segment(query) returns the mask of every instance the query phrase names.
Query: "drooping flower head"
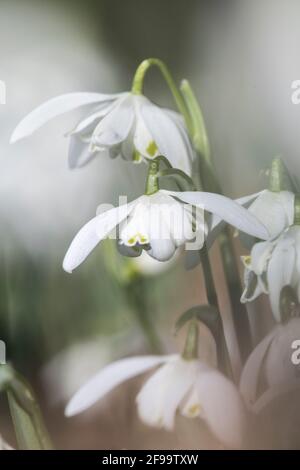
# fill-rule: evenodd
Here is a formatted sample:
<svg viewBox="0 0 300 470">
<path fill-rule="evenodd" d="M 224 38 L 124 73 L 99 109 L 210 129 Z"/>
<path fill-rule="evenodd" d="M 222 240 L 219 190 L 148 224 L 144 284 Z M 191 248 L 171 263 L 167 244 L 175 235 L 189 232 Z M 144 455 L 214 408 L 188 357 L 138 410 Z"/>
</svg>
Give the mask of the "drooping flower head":
<svg viewBox="0 0 300 470">
<path fill-rule="evenodd" d="M 72 93 L 59 96 L 48 101 L 29 113 L 19 124 L 12 135 L 11 142 L 15 142 L 31 134 L 50 120 L 74 109 L 84 107 L 88 112 L 69 133 L 70 138 L 69 153 L 69 163 L 72 168 L 83 166 L 97 155 L 106 154 L 113 158 L 120 156 L 129 161 L 139 163 L 144 160 L 150 160 L 161 154 L 165 156 L 173 167 L 180 169 L 191 176 L 194 154 L 182 117 L 178 113 L 158 107 L 143 95 L 124 91 L 124 93 L 108 95 L 95 93 Z"/>
<path fill-rule="evenodd" d="M 159 428 L 163 428 L 170 431 L 174 429 L 176 414 L 179 413 L 188 418 L 202 418 L 217 438 L 228 447 L 236 448 L 241 446 L 246 426 L 246 410 L 240 395 L 238 391 L 232 383 L 215 368 L 216 358 L 216 346 L 214 346 L 214 354 L 209 355 L 210 361 L 203 361 L 196 357 L 188 359 L 176 354 L 167 356 L 140 356 L 120 360 L 107 366 L 87 382 L 74 396 L 68 404 L 66 410 L 66 415 L 71 416 L 82 412 L 104 397 L 118 385 L 155 367 L 160 366 L 143 385 L 136 399 L 139 417 L 147 425 Z"/>
<path fill-rule="evenodd" d="M 241 230 L 261 239 L 268 239 L 268 233 L 264 226 L 248 211 L 235 202 L 223 196 L 217 194 L 201 192 L 176 192 L 160 190 L 150 195 L 144 195 L 129 203 L 109 210 L 97 216 L 85 225 L 78 233 L 71 244 L 64 260 L 63 266 L 66 271 L 70 272 L 83 262 L 100 241 L 109 236 L 116 227 L 118 228 L 118 237 L 120 246 L 128 249 L 135 249 L 139 255 L 143 248 L 148 255 L 160 261 L 165 261 L 171 258 L 178 247 L 197 236 L 197 249 L 202 248 L 207 232 L 207 227 L 204 216 L 204 210 L 212 213 Z M 194 217 L 193 206 L 199 209 Z"/>
<path fill-rule="evenodd" d="M 273 313 L 277 321 L 281 321 L 280 308 L 280 296 L 282 288 L 290 284 L 295 290 L 300 300 L 300 226 L 294 225 L 289 228 L 281 235 L 274 240 L 256 243 L 251 250 L 251 255 L 242 257 L 245 268 L 244 274 L 245 288 L 241 301 L 246 302 L 251 301 L 258 297 L 261 293 L 268 293 Z"/>
<path fill-rule="evenodd" d="M 268 335 L 257 345 L 248 358 L 243 370 L 240 383 L 240 390 L 248 406 L 256 412 L 260 412 L 271 400 L 295 387 L 300 388 L 300 367 L 299 363 L 293 363 L 292 357 L 294 350 L 294 341 L 299 341 L 300 335 L 300 318 L 291 318 L 287 323 L 276 325 Z"/>
</svg>

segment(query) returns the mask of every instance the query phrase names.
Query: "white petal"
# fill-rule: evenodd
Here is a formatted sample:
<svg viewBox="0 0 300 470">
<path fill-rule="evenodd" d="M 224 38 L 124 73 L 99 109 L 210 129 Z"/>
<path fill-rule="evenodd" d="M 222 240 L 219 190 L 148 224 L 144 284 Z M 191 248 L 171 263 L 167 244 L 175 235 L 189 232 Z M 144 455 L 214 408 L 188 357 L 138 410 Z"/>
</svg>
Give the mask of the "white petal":
<svg viewBox="0 0 300 470">
<path fill-rule="evenodd" d="M 258 392 L 258 387 L 262 369 L 263 367 L 265 357 L 270 345 L 274 338 L 277 333 L 277 328 L 274 328 L 255 348 L 252 352 L 247 360 L 242 372 L 240 382 L 240 390 L 247 404 L 251 406 L 256 401 Z"/>
<path fill-rule="evenodd" d="M 274 247 L 274 243 L 266 241 L 267 242 L 262 242 L 256 243 L 253 247 L 251 251 L 251 268 L 257 275 L 261 275 L 265 270 L 266 272 L 267 264 L 267 263 L 271 255 L 272 251 Z"/>
<path fill-rule="evenodd" d="M 71 169 L 83 167 L 88 163 L 97 155 L 96 151 L 92 152 L 89 144 L 83 141 L 78 137 L 76 135 L 72 135 L 70 138 L 68 156 L 68 162 Z"/>
<path fill-rule="evenodd" d="M 116 105 L 99 123 L 94 131 L 92 138 L 94 145 L 101 147 L 108 147 L 122 143 L 128 136 L 134 121 L 134 109 L 131 95 L 128 94 L 120 99 Z"/>
<path fill-rule="evenodd" d="M 141 96 L 135 96 L 135 111 L 136 113 L 135 124 L 136 122 L 133 136 L 133 140 L 134 146 L 138 152 L 142 155 L 147 158 L 153 158 L 159 155 L 158 148 L 153 136 L 145 124 L 143 116 L 141 112 L 141 106 L 144 101 L 149 105 L 149 101 L 145 97 Z"/>
<path fill-rule="evenodd" d="M 197 377 L 198 371 L 198 365 L 199 361 L 185 361 L 179 357 L 175 356 L 175 360 L 171 360 L 152 375 L 142 388 L 137 398 L 138 411 L 141 419 L 148 425 L 158 427 L 163 427 L 168 430 L 173 429 L 176 411 L 184 397 L 191 387 Z"/>
<path fill-rule="evenodd" d="M 218 236 L 221 231 L 223 230 L 226 223 L 219 216 L 215 214 L 211 214 L 209 225 L 209 231 L 208 236 L 206 241 L 206 245 L 209 249 L 210 248 L 215 240 Z M 244 207 L 248 208 L 248 207 L 259 195 L 263 193 L 263 191 L 261 191 L 256 193 L 236 199 L 235 198 L 235 202 L 236 202 Z"/>
<path fill-rule="evenodd" d="M 291 382 L 298 378 L 299 378 L 299 365 L 293 364 L 291 356 L 293 352 L 292 345 L 294 341 L 300 339 L 300 318 L 293 318 L 287 323 L 277 328 L 277 333 L 272 342 L 269 349 L 268 354 L 265 360 L 265 375 L 268 386 L 276 386 L 282 383 L 286 383 Z"/>
<path fill-rule="evenodd" d="M 56 97 L 44 103 L 35 109 L 24 118 L 15 129 L 11 138 L 11 144 L 31 134 L 50 120 L 60 115 L 82 106 L 99 102 L 115 99 L 118 95 L 107 95 L 96 93 L 81 92 L 83 93 L 70 93 Z"/>
<path fill-rule="evenodd" d="M 189 155 L 185 140 L 182 136 L 182 129 L 178 127 L 178 124 L 163 110 L 148 101 L 141 104 L 141 113 L 144 119 L 144 121 L 158 148 L 160 153 L 166 157 L 174 168 L 180 169 L 189 175 L 191 175 L 193 155 Z"/>
<path fill-rule="evenodd" d="M 195 386 L 199 396 L 199 400 L 203 409 L 202 415 L 210 428 L 217 438 L 228 447 L 236 449 L 242 446 L 246 431 L 247 423 L 247 412 L 241 396 L 233 383 L 216 370 L 210 369 L 201 373 Z"/>
<path fill-rule="evenodd" d="M 168 360 L 170 356 L 139 356 L 141 357 L 125 358 L 113 363 L 107 366 L 92 378 L 82 387 L 79 390 L 70 401 L 67 406 L 65 412 L 66 416 L 71 416 L 79 413 L 85 410 L 104 397 L 109 392 L 121 383 L 142 373 L 153 367 L 158 365 Z"/>
<path fill-rule="evenodd" d="M 205 192 L 177 192 L 163 191 L 174 196 L 187 203 L 202 207 L 206 210 L 220 217 L 228 223 L 234 226 L 240 230 L 253 236 L 263 239 L 270 238 L 267 230 L 261 222 L 247 210 L 234 201 L 224 196 L 217 194 Z"/>
<path fill-rule="evenodd" d="M 108 113 L 117 105 L 118 101 L 119 100 L 114 100 L 113 102 L 109 101 L 102 104 L 101 107 L 91 114 L 85 118 L 80 121 L 70 134 L 72 135 L 77 134 L 85 134 L 93 131 L 95 127 L 96 123 Z"/>
<path fill-rule="evenodd" d="M 251 205 L 249 208 L 250 212 L 254 214 L 267 228 L 271 237 L 276 237 L 286 228 L 293 223 L 294 209 L 294 194 L 288 191 L 274 192 L 268 191 L 264 191 Z"/>
<path fill-rule="evenodd" d="M 267 190 L 263 190 L 256 193 L 254 193 L 250 195 L 244 196 L 240 198 L 235 199 L 236 202 L 241 205 L 247 208 L 251 203 L 257 199 L 260 195 L 265 193 L 266 191 Z"/>
<path fill-rule="evenodd" d="M 300 379 L 295 379 L 292 381 L 284 382 L 279 385 L 274 386 L 267 389 L 256 402 L 251 409 L 254 413 L 259 414 L 263 413 L 265 408 L 269 406 L 274 400 L 283 395 L 286 395 L 300 389 Z"/>
<path fill-rule="evenodd" d="M 272 255 L 268 264 L 267 277 L 270 301 L 274 317 L 277 321 L 281 321 L 280 308 L 280 299 L 281 289 L 285 286 L 290 284 L 296 260 L 296 250 L 291 241 L 284 240 L 282 244 L 280 241 L 273 251 Z"/>
<path fill-rule="evenodd" d="M 132 203 L 111 209 L 97 216 L 87 223 L 78 233 L 73 240 L 65 256 L 63 263 L 63 267 L 65 271 L 70 272 L 80 265 L 86 258 L 99 242 L 107 236 L 120 222 L 126 218 L 134 206 L 135 200 Z"/>
<path fill-rule="evenodd" d="M 156 260 L 162 262 L 170 260 L 171 257 L 175 254 L 176 248 L 174 241 L 170 238 L 169 240 L 163 239 L 162 240 L 152 239 L 150 242 L 150 249 L 146 253 Z"/>
</svg>

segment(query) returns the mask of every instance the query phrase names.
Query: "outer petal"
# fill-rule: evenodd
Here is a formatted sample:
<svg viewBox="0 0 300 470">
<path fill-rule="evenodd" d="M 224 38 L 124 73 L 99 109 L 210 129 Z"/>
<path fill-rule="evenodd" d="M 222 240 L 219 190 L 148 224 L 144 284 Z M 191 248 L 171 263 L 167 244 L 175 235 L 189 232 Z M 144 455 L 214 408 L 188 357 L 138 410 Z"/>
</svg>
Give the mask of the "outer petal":
<svg viewBox="0 0 300 470">
<path fill-rule="evenodd" d="M 117 104 L 100 122 L 93 133 L 92 139 L 92 143 L 99 148 L 104 147 L 108 147 L 122 143 L 128 136 L 134 121 L 134 111 L 132 97 L 130 94 L 126 94 L 126 96 L 122 97 Z"/>
<path fill-rule="evenodd" d="M 96 156 L 97 152 L 91 150 L 89 143 L 83 142 L 77 135 L 72 135 L 70 138 L 69 148 L 68 155 L 68 162 L 71 169 L 83 167 L 88 163 Z"/>
<path fill-rule="evenodd" d="M 133 201 L 132 203 L 111 209 L 97 216 L 87 223 L 78 233 L 73 240 L 65 256 L 63 263 L 63 267 L 65 271 L 70 272 L 80 265 L 101 240 L 107 236 L 121 221 L 125 219 L 132 209 L 136 201 Z"/>
<path fill-rule="evenodd" d="M 221 231 L 224 227 L 226 223 L 218 216 L 214 214 L 211 214 L 211 218 L 209 225 L 209 231 L 208 236 L 206 242 L 208 249 L 213 243 Z M 265 191 L 261 191 L 256 193 L 236 199 L 235 198 L 235 202 L 236 202 L 244 207 L 248 208 L 248 207 L 258 196 Z M 251 248 L 254 241 L 253 238 L 243 233 L 243 242 L 250 240 L 250 246 Z M 249 244 L 247 243 L 246 247 Z"/>
<path fill-rule="evenodd" d="M 189 175 L 191 175 L 191 162 L 192 156 L 188 154 L 188 153 L 185 141 L 182 136 L 182 129 L 178 127 L 177 123 L 174 122 L 166 112 L 148 101 L 142 104 L 141 109 L 141 113 L 144 119 L 144 121 L 158 148 L 160 153 L 166 157 L 174 168 L 180 169 Z"/>
<path fill-rule="evenodd" d="M 290 241 L 282 240 L 284 241 L 279 241 L 273 252 L 270 260 L 268 264 L 267 277 L 270 301 L 273 313 L 276 320 L 280 322 L 281 318 L 280 313 L 280 304 L 279 306 L 281 290 L 285 285 L 290 285 L 296 260 L 296 251 L 291 239 Z"/>
<path fill-rule="evenodd" d="M 294 194 L 289 191 L 274 192 L 268 191 L 264 191 L 251 205 L 249 208 L 250 212 L 254 214 L 258 219 L 264 223 L 272 237 L 278 236 L 285 229 L 293 223 L 294 209 Z"/>
<path fill-rule="evenodd" d="M 234 226 L 240 230 L 253 236 L 263 239 L 267 239 L 269 235 L 267 230 L 261 222 L 244 208 L 234 201 L 224 196 L 217 194 L 205 192 L 177 192 L 163 191 L 178 198 L 184 202 L 195 205 L 200 205 L 206 210 L 215 214 L 220 217 L 228 223 Z"/>
<path fill-rule="evenodd" d="M 11 138 L 11 144 L 31 134 L 50 120 L 58 116 L 81 106 L 115 99 L 118 95 L 107 95 L 96 93 L 91 93 L 83 92 L 81 93 L 71 93 L 58 96 L 46 102 L 35 109 L 24 118 L 15 129 Z"/>
<path fill-rule="evenodd" d="M 168 430 L 172 430 L 174 423 L 176 411 L 184 397 L 191 388 L 197 376 L 199 365 L 199 361 L 187 361 L 175 356 L 175 360 L 170 361 L 156 372 L 153 375 L 145 384 L 137 397 L 137 401 L 139 416 L 147 425 L 158 427 L 163 427 Z"/>
<path fill-rule="evenodd" d="M 255 403 L 251 410 L 252 411 L 257 414 L 262 413 L 265 408 L 274 400 L 283 395 L 286 395 L 300 389 L 300 379 L 295 379 L 292 381 L 284 382 L 279 385 L 274 386 L 267 389 Z"/>
<path fill-rule="evenodd" d="M 113 100 L 115 101 L 110 101 L 102 103 L 100 107 L 97 107 L 97 110 L 80 121 L 70 134 L 72 135 L 77 134 L 86 134 L 91 132 L 94 130 L 95 126 L 99 121 L 102 118 L 114 108 L 117 104 L 119 100 Z"/>
<path fill-rule="evenodd" d="M 110 391 L 120 384 L 146 371 L 151 368 L 160 364 L 166 361 L 171 357 L 167 356 L 141 356 L 130 358 L 122 359 L 109 365 L 103 369 L 86 383 L 74 396 L 67 405 L 65 412 L 66 416 L 71 416 L 79 413 L 85 410 L 104 397 Z"/>
<path fill-rule="evenodd" d="M 195 386 L 197 390 L 203 411 L 202 415 L 211 429 L 215 436 L 229 448 L 241 448 L 245 434 L 247 423 L 247 412 L 242 398 L 234 384 L 216 370 L 208 369 L 207 371 L 200 374 Z"/>
<path fill-rule="evenodd" d="M 248 208 L 250 204 L 258 198 L 258 197 L 266 192 L 266 190 L 265 190 L 254 193 L 250 195 L 244 196 L 240 198 L 235 199 L 236 202 L 245 207 Z"/>
<path fill-rule="evenodd" d="M 257 399 L 259 382 L 263 365 L 264 360 L 268 350 L 273 340 L 277 333 L 277 327 L 275 327 L 255 348 L 250 355 L 244 367 L 241 375 L 240 384 L 240 390 L 246 402 L 249 406 L 253 405 Z"/>
</svg>

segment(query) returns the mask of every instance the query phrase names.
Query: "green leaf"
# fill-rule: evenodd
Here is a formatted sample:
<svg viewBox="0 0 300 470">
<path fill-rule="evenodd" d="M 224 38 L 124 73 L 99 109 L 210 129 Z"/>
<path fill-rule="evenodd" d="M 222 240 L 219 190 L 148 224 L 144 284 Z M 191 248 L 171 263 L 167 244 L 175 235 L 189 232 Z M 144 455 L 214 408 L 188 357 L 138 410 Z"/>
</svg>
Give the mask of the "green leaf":
<svg viewBox="0 0 300 470">
<path fill-rule="evenodd" d="M 45 450 L 52 449 L 50 438 L 46 429 L 38 403 L 30 386 L 23 377 L 16 373 L 12 367 L 8 365 L 0 365 L 0 391 L 7 391 L 8 400 L 17 440 L 19 449 L 26 450 Z"/>
<path fill-rule="evenodd" d="M 272 160 L 269 179 L 269 189 L 274 192 L 277 192 L 285 190 L 294 192 L 298 192 L 297 182 L 293 181 L 285 164 L 280 157 L 276 157 Z"/>
<path fill-rule="evenodd" d="M 169 178 L 175 181 L 177 185 L 181 191 L 193 191 L 196 189 L 192 180 L 187 174 L 182 171 L 178 169 L 172 168 L 167 168 L 169 169 L 161 170 L 159 173 L 159 178 L 162 179 Z"/>
</svg>

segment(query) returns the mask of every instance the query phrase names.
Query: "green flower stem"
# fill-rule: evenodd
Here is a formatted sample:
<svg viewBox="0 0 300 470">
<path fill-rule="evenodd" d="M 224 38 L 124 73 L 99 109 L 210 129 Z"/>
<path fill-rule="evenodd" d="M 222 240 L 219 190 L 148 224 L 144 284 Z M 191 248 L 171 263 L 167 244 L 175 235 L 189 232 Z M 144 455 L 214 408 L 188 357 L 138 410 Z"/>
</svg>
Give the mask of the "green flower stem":
<svg viewBox="0 0 300 470">
<path fill-rule="evenodd" d="M 242 292 L 242 287 L 238 267 L 229 230 L 227 226 L 221 233 L 219 238 L 222 260 L 231 303 L 233 320 L 242 359 L 246 359 L 251 349 L 251 338 L 250 327 L 246 307 L 240 303 L 240 299 Z M 198 102 L 190 84 L 185 79 L 180 87 L 190 113 L 193 125 L 193 132 L 191 136 L 194 145 L 200 156 L 199 163 L 201 189 L 205 190 L 222 194 L 221 186 L 217 178 L 216 173 L 211 156 L 207 134 L 202 113 Z"/>
<path fill-rule="evenodd" d="M 225 276 L 228 288 L 232 314 L 240 353 L 242 362 L 246 360 L 252 348 L 250 324 L 246 307 L 240 300 L 243 291 L 237 261 L 235 255 L 229 227 L 226 227 L 219 236 L 219 242 L 221 254 Z"/>
<path fill-rule="evenodd" d="M 271 165 L 269 181 L 269 190 L 273 192 L 279 192 L 283 189 L 284 169 L 283 163 L 280 158 L 274 158 Z"/>
<path fill-rule="evenodd" d="M 138 276 L 130 282 L 126 288 L 127 293 L 129 301 L 131 305 L 137 321 L 147 340 L 152 353 L 161 354 L 162 350 L 160 340 L 157 334 L 152 321 L 152 315 L 149 308 L 149 301 L 147 289 L 147 283 L 143 276 Z"/>
<path fill-rule="evenodd" d="M 192 133 L 192 126 L 190 116 L 184 100 L 169 70 L 162 60 L 155 58 L 149 58 L 140 63 L 135 73 L 132 85 L 132 93 L 139 95 L 143 93 L 143 88 L 145 76 L 147 72 L 150 67 L 154 66 L 158 67 L 166 82 L 172 94 L 177 106 L 179 111 L 183 116 L 185 120 L 188 130 Z"/>
<path fill-rule="evenodd" d="M 146 184 L 145 193 L 146 195 L 150 195 L 156 193 L 159 189 L 159 162 L 158 160 L 154 160 L 149 163 L 148 172 L 146 180 Z"/>
<path fill-rule="evenodd" d="M 30 385 L 8 365 L 2 365 L 0 372 L 0 388 L 7 391 L 9 406 L 14 426 L 19 449 L 22 450 L 49 450 L 53 448 L 47 431 L 45 426 L 39 406 Z"/>
<path fill-rule="evenodd" d="M 300 225 L 300 194 L 295 194 L 294 205 L 294 225 Z"/>
<path fill-rule="evenodd" d="M 219 366 L 223 373 L 229 377 L 229 378 L 233 378 L 233 372 L 224 332 L 222 319 L 220 315 L 220 312 L 218 300 L 214 282 L 207 248 L 204 246 L 200 252 L 201 259 L 206 289 L 207 295 L 207 299 L 210 305 L 214 307 L 218 313 L 220 317 L 220 329 L 219 333 L 220 337 L 220 344 L 217 344 L 218 352 L 218 356 Z"/>
<path fill-rule="evenodd" d="M 198 339 L 199 335 L 198 324 L 197 320 L 192 320 L 189 325 L 185 343 L 184 348 L 182 355 L 183 359 L 188 360 L 193 360 L 197 358 L 198 356 Z"/>
</svg>

